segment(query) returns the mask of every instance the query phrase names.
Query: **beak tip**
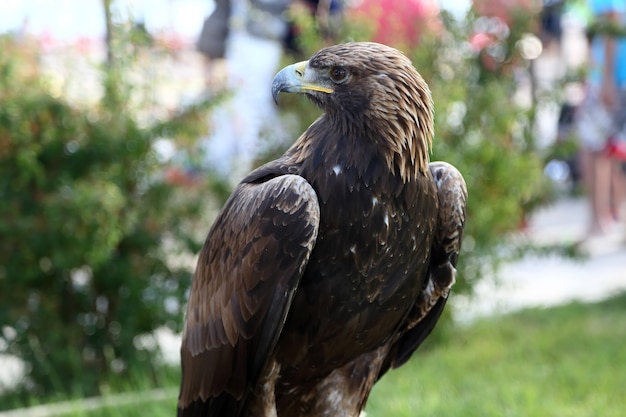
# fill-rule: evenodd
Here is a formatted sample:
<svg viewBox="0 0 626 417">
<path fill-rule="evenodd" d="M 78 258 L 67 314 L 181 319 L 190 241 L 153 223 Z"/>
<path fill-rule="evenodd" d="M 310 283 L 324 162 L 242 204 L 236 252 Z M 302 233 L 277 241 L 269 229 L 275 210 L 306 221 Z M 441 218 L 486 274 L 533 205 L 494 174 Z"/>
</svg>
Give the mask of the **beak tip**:
<svg viewBox="0 0 626 417">
<path fill-rule="evenodd" d="M 278 98 L 281 92 L 285 90 L 288 85 L 288 81 L 285 72 L 285 70 L 281 70 L 274 78 L 272 84 L 271 92 L 274 103 L 278 106 Z"/>
<path fill-rule="evenodd" d="M 308 61 L 304 61 L 296 64 L 289 65 L 279 71 L 275 76 L 272 82 L 272 86 L 271 91 L 274 102 L 278 105 L 278 97 L 281 92 L 289 92 L 291 93 L 302 92 L 302 74 L 304 74 L 304 68 Z"/>
</svg>

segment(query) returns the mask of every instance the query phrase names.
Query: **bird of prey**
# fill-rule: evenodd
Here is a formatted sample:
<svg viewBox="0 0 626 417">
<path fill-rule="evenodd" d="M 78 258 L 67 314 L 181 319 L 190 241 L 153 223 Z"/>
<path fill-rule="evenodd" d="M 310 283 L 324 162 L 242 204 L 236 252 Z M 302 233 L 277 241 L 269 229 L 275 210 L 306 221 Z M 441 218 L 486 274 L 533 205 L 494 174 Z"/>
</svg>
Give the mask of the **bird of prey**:
<svg viewBox="0 0 626 417">
<path fill-rule="evenodd" d="M 281 157 L 254 170 L 237 185 L 214 222 L 200 254 L 189 297 L 181 350 L 182 377 L 177 414 L 182 417 L 358 417 L 375 382 L 388 370 L 404 364 L 437 323 L 452 286 L 465 223 L 466 187 L 460 172 L 445 162 L 428 163 L 433 130 L 433 105 L 429 88 L 407 57 L 395 49 L 380 44 L 359 42 L 336 45 L 320 50 L 307 61 L 287 66 L 276 75 L 271 86 L 275 101 L 280 92 L 303 93 L 324 112 Z"/>
</svg>

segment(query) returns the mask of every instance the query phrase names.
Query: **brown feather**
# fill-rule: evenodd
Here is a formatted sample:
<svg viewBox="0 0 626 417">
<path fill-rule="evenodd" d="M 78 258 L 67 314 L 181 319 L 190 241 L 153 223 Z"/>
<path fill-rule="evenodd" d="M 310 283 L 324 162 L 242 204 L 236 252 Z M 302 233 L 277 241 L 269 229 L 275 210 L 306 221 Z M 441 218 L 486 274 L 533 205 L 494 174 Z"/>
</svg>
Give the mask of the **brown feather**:
<svg viewBox="0 0 626 417">
<path fill-rule="evenodd" d="M 201 253 L 192 286 L 187 312 L 181 355 L 184 376 L 178 405 L 183 409 L 196 399 L 206 400 L 225 391 L 240 399 L 245 394 L 246 382 L 251 377 L 247 363 L 251 347 L 265 346 L 267 351 L 276 341 L 263 341 L 262 329 L 274 333 L 279 333 L 291 300 L 316 238 L 319 219 L 319 210 L 316 196 L 308 183 L 298 176 L 287 175 L 256 185 L 242 184 L 235 190 L 210 231 Z M 291 231 L 289 235 L 281 234 L 281 240 L 275 237 L 285 228 Z M 259 373 L 261 369 L 252 369 L 253 373 Z M 256 362 L 266 362 L 264 357 Z M 268 351 L 257 354 L 267 355 Z"/>
<path fill-rule="evenodd" d="M 253 171 L 237 187 L 212 228 L 200 256 L 191 291 L 181 354 L 183 371 L 178 415 L 236 417 L 330 416 L 355 417 L 365 405 L 374 382 L 390 368 L 406 361 L 435 325 L 445 305 L 454 275 L 464 225 L 466 192 L 460 174 L 448 165 L 432 164 L 429 170 L 429 154 L 433 133 L 433 106 L 428 86 L 403 53 L 375 43 L 353 43 L 324 48 L 292 73 L 289 66 L 277 74 L 273 93 L 284 90 L 303 92 L 325 112 L 306 130 L 283 156 Z M 334 68 L 346 77 L 333 81 L 330 75 Z"/>
</svg>

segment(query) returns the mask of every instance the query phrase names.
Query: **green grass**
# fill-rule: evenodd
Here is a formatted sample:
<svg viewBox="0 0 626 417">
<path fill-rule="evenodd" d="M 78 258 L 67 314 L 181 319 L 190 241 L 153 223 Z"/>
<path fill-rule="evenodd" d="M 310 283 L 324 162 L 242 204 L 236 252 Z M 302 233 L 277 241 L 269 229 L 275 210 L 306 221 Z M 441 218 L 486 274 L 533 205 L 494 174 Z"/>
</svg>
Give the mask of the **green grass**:
<svg viewBox="0 0 626 417">
<path fill-rule="evenodd" d="M 148 415 L 152 417 L 171 417 L 176 415 L 176 390 L 172 388 L 167 390 L 137 391 L 115 395 L 49 403 L 42 405 L 32 406 L 28 408 L 10 410 L 0 412 L 0 416 L 5 417 L 108 417 L 112 416 L 129 417 L 138 417 Z"/>
<path fill-rule="evenodd" d="M 419 351 L 407 365 L 386 375 L 375 387 L 367 407 L 367 417 L 407 416 L 432 417 L 491 417 L 542 417 L 623 416 L 626 408 L 626 293 L 595 305 L 575 303 L 555 308 L 526 310 L 507 316 L 482 320 L 467 327 L 454 330 L 445 342 Z M 82 409 L 79 402 L 64 417 L 136 417 L 148 415 L 155 417 L 172 417 L 175 413 L 177 374 L 170 373 L 167 379 L 168 391 L 163 398 L 151 398 L 144 392 L 136 392 L 137 397 L 145 399 L 139 404 L 121 404 L 113 399 L 105 407 L 89 411 Z"/>
<path fill-rule="evenodd" d="M 469 327 L 457 330 L 454 337 L 442 345 L 416 355 L 409 364 L 388 374 L 375 387 L 367 407 L 368 417 L 401 416 L 418 416 L 425 417 L 446 416 L 481 417 L 498 416 L 543 417 L 624 416 L 626 409 L 626 294 L 601 303 L 589 305 L 575 303 L 556 308 L 527 310 L 508 316 L 483 320 Z"/>
</svg>

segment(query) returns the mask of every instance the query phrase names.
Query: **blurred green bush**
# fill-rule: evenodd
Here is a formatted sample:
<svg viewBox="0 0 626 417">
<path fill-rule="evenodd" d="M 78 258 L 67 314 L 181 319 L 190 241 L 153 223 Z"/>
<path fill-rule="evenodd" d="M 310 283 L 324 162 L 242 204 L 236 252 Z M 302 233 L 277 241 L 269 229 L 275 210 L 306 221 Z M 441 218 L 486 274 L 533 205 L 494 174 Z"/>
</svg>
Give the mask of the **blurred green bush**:
<svg viewBox="0 0 626 417">
<path fill-rule="evenodd" d="M 25 361 L 26 375 L 20 387 L 36 395 L 55 393 L 91 395 L 103 391 L 111 375 L 122 375 L 137 371 L 149 374 L 158 363 L 158 347 L 150 334 L 163 325 L 180 332 L 183 310 L 190 281 L 189 261 L 198 250 L 203 236 L 194 236 L 190 219 L 197 219 L 209 192 L 201 183 L 190 190 L 169 184 L 164 179 L 164 165 L 158 159 L 152 143 L 158 138 L 197 138 L 206 127 L 206 114 L 213 101 L 209 99 L 193 104 L 166 119 L 140 125 L 129 106 L 130 86 L 126 84 L 125 70 L 132 57 L 122 55 L 103 71 L 104 95 L 97 108 L 79 108 L 49 93 L 42 76 L 32 69 L 37 59 L 25 63 L 19 45 L 6 36 L 0 41 L 0 349 Z"/>
</svg>

